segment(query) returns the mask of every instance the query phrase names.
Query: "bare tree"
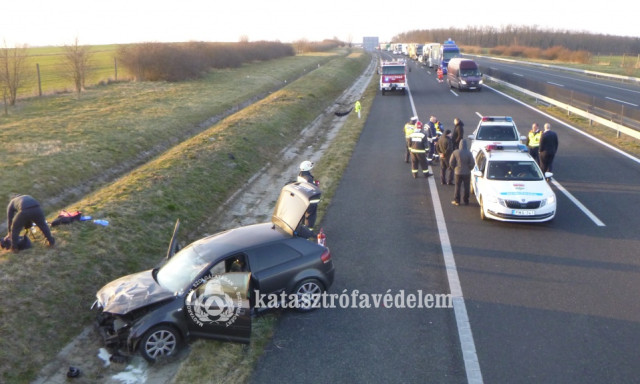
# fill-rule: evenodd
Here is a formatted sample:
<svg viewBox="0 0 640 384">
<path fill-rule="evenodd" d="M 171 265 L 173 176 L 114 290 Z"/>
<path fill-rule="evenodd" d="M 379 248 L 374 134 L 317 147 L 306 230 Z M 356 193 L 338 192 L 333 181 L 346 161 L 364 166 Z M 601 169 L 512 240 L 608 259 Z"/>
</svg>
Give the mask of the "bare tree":
<svg viewBox="0 0 640 384">
<path fill-rule="evenodd" d="M 27 46 L 23 45 L 22 47 L 8 48 L 5 41 L 4 46 L 0 50 L 0 86 L 2 90 L 5 107 L 7 103 L 7 95 L 9 105 L 14 106 L 17 99 L 18 90 L 25 78 L 26 72 L 27 50 Z"/>
<path fill-rule="evenodd" d="M 67 61 L 67 65 L 69 70 L 69 75 L 73 80 L 76 92 L 80 93 L 84 90 L 86 77 L 89 68 L 89 64 L 91 57 L 90 46 L 83 46 L 79 45 L 79 41 L 76 37 L 74 44 L 70 46 L 65 46 L 65 57 Z"/>
</svg>

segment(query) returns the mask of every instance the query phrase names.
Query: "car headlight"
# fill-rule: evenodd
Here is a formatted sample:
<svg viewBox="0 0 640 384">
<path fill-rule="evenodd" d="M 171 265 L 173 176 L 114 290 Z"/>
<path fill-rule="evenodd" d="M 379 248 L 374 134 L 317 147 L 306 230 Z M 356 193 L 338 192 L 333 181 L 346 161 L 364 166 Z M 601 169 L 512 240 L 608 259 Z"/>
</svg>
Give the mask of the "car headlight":
<svg viewBox="0 0 640 384">
<path fill-rule="evenodd" d="M 460 83 L 466 85 L 467 82 L 464 80 L 459 81 L 462 82 Z"/>
<path fill-rule="evenodd" d="M 479 80 L 479 84 L 483 84 L 483 80 L 481 80 L 483 79 Z"/>
<path fill-rule="evenodd" d="M 502 206 L 506 207 L 506 205 L 505 200 L 496 196 L 488 196 L 487 199 L 488 202 L 494 204 L 498 204 Z"/>
<path fill-rule="evenodd" d="M 548 204 L 554 204 L 555 202 L 555 195 L 551 195 L 545 199 L 541 200 L 540 208 L 541 207 L 543 207 Z"/>
<path fill-rule="evenodd" d="M 548 204 L 555 204 L 556 202 L 556 198 L 555 194 L 551 195 L 546 199 L 546 200 Z"/>
</svg>

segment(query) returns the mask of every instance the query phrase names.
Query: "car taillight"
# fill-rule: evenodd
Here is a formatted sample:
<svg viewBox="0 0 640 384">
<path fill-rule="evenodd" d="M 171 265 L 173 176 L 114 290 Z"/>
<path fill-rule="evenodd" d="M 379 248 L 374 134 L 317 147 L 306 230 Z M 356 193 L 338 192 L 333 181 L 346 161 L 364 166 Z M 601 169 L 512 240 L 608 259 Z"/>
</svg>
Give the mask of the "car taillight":
<svg viewBox="0 0 640 384">
<path fill-rule="evenodd" d="M 321 261 L 322 259 L 323 263 L 325 263 L 329 262 L 331 259 L 331 254 L 329 249 L 328 248 L 322 253 L 321 257 Z"/>
</svg>

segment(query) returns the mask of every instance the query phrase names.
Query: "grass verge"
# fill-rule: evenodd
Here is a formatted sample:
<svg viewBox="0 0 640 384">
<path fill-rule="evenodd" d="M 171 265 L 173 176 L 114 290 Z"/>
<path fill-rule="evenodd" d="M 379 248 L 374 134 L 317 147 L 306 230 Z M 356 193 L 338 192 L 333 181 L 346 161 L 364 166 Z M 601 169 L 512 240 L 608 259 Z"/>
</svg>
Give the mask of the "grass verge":
<svg viewBox="0 0 640 384">
<path fill-rule="evenodd" d="M 194 342 L 190 353 L 182 364 L 174 381 L 179 383 L 186 382 L 194 384 L 217 383 L 238 384 L 247 382 L 256 363 L 271 339 L 275 326 L 280 315 L 280 311 L 274 311 L 253 319 L 251 342 L 248 346 L 215 341 L 201 340 Z M 321 227 L 323 217 L 339 184 L 341 177 L 347 166 L 365 123 L 370 109 L 365 106 L 372 102 L 377 92 L 377 81 L 371 81 L 361 99 L 364 106 L 362 119 L 358 119 L 356 113 L 351 113 L 347 120 L 314 168 L 314 175 L 321 182 L 323 197 L 318 209 L 318 219 L 316 227 Z M 211 369 L 211 362 L 215 362 L 215 369 Z"/>
<path fill-rule="evenodd" d="M 144 163 L 165 150 L 204 130 L 222 117 L 245 103 L 254 101 L 324 64 L 336 55 L 310 54 L 247 65 L 237 69 L 215 70 L 202 80 L 178 83 L 122 83 L 92 88 L 80 95 L 66 94 L 22 101 L 5 117 L 0 115 L 0 141 L 4 149 L 0 153 L 0 167 L 4 181 L 0 185 L 0 196 L 6 198 L 13 192 L 31 194 L 42 202 L 46 211 L 56 210 L 80 198 L 90 191 Z"/>
<path fill-rule="evenodd" d="M 5 382 L 26 382 L 33 379 L 41 367 L 92 320 L 93 315 L 88 309 L 94 299 L 95 292 L 105 283 L 120 276 L 152 267 L 162 259 L 176 217 L 181 219 L 181 233 L 187 233 L 187 242 L 201 236 L 196 230 L 226 198 L 284 147 L 309 123 L 337 98 L 361 73 L 369 62 L 369 56 L 354 58 L 343 55 L 326 57 L 321 65 L 295 82 L 214 125 L 202 129 L 201 133 L 172 147 L 157 157 L 110 184 L 73 203 L 72 209 L 80 209 L 86 214 L 111 221 L 107 228 L 84 222 L 55 228 L 56 248 L 44 250 L 40 245 L 16 255 L 3 253 L 0 258 L 0 315 L 3 320 L 0 330 L 0 379 Z M 140 108 L 148 111 L 158 104 L 179 113 L 172 92 L 154 93 L 155 101 L 140 104 Z M 127 159 L 124 149 L 130 145 L 123 140 L 113 145 L 113 157 Z M 149 140 L 160 134 L 167 140 L 166 133 L 141 117 L 139 123 L 156 131 L 148 134 Z M 72 163 L 58 164 L 58 176 L 72 175 Z M 174 132 L 190 125 L 185 121 L 184 125 L 167 123 L 164 128 Z M 82 136 L 78 141 L 93 140 L 91 132 L 84 133 L 80 130 L 73 130 Z M 202 113 L 190 123 L 203 121 L 206 115 Z M 73 99 L 62 97 L 62 102 L 75 103 Z M 99 100 L 94 100 L 94 108 L 101 108 Z M 238 85 L 244 80 L 239 76 L 233 84 Z M 166 119 L 171 120 L 173 115 L 166 111 Z M 127 134 L 134 142 L 137 134 Z M 118 162 L 105 156 L 104 161 Z M 250 73 L 238 71 L 234 75 Z"/>
</svg>

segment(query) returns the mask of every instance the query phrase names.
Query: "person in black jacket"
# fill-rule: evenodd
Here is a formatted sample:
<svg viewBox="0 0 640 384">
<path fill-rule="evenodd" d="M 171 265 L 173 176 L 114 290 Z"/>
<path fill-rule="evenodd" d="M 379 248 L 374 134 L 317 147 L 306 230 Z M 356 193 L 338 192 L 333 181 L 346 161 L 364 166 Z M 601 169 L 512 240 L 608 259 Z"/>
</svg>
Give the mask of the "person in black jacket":
<svg viewBox="0 0 640 384">
<path fill-rule="evenodd" d="M 552 167 L 554 158 L 558 148 L 558 139 L 557 134 L 553 131 L 551 131 L 551 126 L 548 122 L 544 126 L 544 131 L 540 138 L 539 145 L 538 149 L 541 169 L 543 173 L 549 172 L 553 172 Z"/>
<path fill-rule="evenodd" d="M 454 170 L 455 176 L 455 185 L 453 205 L 460 205 L 461 187 L 465 188 L 464 189 L 463 201 L 465 205 L 469 205 L 471 171 L 474 166 L 474 162 L 473 155 L 467 147 L 466 139 L 462 139 L 458 149 L 454 150 L 449 161 L 449 166 Z"/>
<path fill-rule="evenodd" d="M 464 135 L 464 124 L 458 117 L 454 118 L 454 130 L 452 134 L 453 146 L 455 148 L 459 148 L 460 142 L 463 139 Z"/>
<path fill-rule="evenodd" d="M 441 181 L 442 185 L 453 185 L 453 169 L 449 169 L 449 163 L 452 152 L 453 153 L 454 149 L 451 130 L 447 129 L 446 128 L 444 136 L 439 139 L 436 145 L 437 152 L 439 153 L 440 163 L 441 167 L 440 172 Z M 449 174 L 447 178 L 447 176 L 447 170 Z"/>
<path fill-rule="evenodd" d="M 10 247 L 13 252 L 19 252 L 19 243 L 20 233 L 22 229 L 30 229 L 34 222 L 42 232 L 47 240 L 49 246 L 55 245 L 55 240 L 52 235 L 43 211 L 38 201 L 29 195 L 18 195 L 11 200 L 7 207 L 7 213 L 8 233 L 3 242 L 8 245 L 7 241 L 10 241 Z"/>
</svg>

